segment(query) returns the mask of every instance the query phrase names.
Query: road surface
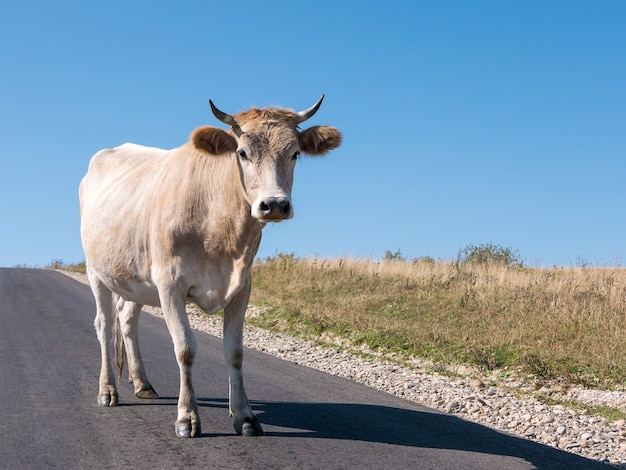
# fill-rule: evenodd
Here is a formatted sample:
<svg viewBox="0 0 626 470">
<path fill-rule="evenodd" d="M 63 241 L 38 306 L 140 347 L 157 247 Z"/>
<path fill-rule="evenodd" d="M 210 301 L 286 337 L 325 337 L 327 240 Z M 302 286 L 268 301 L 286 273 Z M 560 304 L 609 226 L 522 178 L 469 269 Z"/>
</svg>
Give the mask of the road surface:
<svg viewBox="0 0 626 470">
<path fill-rule="evenodd" d="M 166 469 L 184 468 L 369 469 L 607 469 L 605 465 L 434 411 L 352 382 L 246 349 L 243 368 L 249 399 L 267 434 L 263 437 L 247 438 L 236 435 L 228 416 L 226 367 L 222 355 L 220 339 L 195 331 L 200 348 L 194 366 L 194 385 L 198 397 L 203 434 L 197 439 L 177 439 L 174 429 L 178 388 L 178 371 L 169 334 L 162 319 L 143 313 L 140 323 L 141 346 L 148 376 L 161 398 L 157 400 L 138 400 L 125 380 L 120 387 L 120 406 L 106 409 L 97 405 L 99 362 L 99 347 L 93 326 L 95 307 L 89 287 L 57 272 L 37 269 L 0 269 L 0 468 L 13 469 L 31 468 L 102 469 L 133 468 Z"/>
</svg>

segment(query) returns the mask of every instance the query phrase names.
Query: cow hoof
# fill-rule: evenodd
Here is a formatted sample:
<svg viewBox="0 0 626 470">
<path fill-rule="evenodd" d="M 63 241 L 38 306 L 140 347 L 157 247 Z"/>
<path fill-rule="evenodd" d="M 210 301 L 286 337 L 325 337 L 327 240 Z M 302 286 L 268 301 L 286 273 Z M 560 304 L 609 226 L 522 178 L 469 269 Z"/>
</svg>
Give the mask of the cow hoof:
<svg viewBox="0 0 626 470">
<path fill-rule="evenodd" d="M 99 394 L 98 397 L 98 404 L 103 407 L 109 407 L 116 406 L 118 401 L 118 397 L 116 393 L 112 393 L 106 392 L 108 393 Z"/>
<path fill-rule="evenodd" d="M 183 438 L 188 438 L 199 437 L 201 433 L 201 426 L 199 420 L 188 419 L 181 421 L 177 421 L 175 424 L 176 436 Z"/>
<path fill-rule="evenodd" d="M 263 429 L 258 419 L 256 417 L 252 418 L 245 418 L 243 422 L 239 426 L 235 422 L 235 429 L 237 433 L 243 436 L 260 436 L 264 435 Z"/>
</svg>

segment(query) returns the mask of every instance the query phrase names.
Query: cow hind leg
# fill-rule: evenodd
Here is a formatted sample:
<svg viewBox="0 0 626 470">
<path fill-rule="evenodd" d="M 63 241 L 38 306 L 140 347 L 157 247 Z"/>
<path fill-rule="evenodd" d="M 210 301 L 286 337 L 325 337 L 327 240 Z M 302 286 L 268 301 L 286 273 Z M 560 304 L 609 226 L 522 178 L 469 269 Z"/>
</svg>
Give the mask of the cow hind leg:
<svg viewBox="0 0 626 470">
<path fill-rule="evenodd" d="M 94 323 L 101 350 L 101 367 L 99 379 L 99 386 L 98 403 L 102 406 L 115 406 L 118 402 L 118 395 L 116 385 L 116 381 L 113 364 L 114 360 L 114 340 L 115 318 L 112 301 L 112 293 L 104 284 L 98 276 L 88 266 L 87 271 L 90 285 L 95 298 L 96 306 L 96 315 Z"/>
<path fill-rule="evenodd" d="M 147 399 L 153 399 L 159 397 L 147 378 L 139 346 L 138 335 L 138 326 L 142 305 L 116 297 L 116 305 L 120 327 L 126 351 L 128 362 L 129 380 L 133 385 L 135 394 L 138 398 Z"/>
<path fill-rule="evenodd" d="M 240 435 L 247 436 L 259 436 L 264 434 L 263 428 L 251 408 L 244 388 L 242 367 L 243 363 L 243 326 L 246 308 L 250 293 L 250 282 L 245 286 L 224 310 L 224 338 L 223 345 L 225 358 L 229 374 L 229 411 L 234 420 L 235 431 Z"/>
</svg>

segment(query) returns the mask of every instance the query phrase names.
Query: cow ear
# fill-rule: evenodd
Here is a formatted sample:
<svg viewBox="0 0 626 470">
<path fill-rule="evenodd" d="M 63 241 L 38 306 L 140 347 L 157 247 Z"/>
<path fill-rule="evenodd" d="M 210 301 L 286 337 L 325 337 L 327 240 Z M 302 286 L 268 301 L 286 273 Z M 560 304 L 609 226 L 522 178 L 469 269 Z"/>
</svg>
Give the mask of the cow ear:
<svg viewBox="0 0 626 470">
<path fill-rule="evenodd" d="M 206 126 L 196 129 L 191 135 L 190 139 L 194 147 L 199 150 L 216 155 L 220 155 L 235 151 L 238 145 L 236 139 L 225 131 L 219 128 Z"/>
<path fill-rule="evenodd" d="M 317 156 L 326 154 L 327 152 L 340 146 L 342 139 L 342 135 L 336 128 L 328 126 L 315 126 L 302 131 L 299 135 L 299 141 L 302 152 L 310 155 Z"/>
</svg>

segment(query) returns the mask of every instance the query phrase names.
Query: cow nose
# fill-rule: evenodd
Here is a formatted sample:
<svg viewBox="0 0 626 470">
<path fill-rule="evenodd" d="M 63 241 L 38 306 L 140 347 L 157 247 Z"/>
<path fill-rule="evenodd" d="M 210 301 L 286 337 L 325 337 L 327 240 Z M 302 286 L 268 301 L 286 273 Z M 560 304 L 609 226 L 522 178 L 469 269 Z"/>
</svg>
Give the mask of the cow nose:
<svg viewBox="0 0 626 470">
<path fill-rule="evenodd" d="M 280 220 L 290 218 L 292 214 L 292 209 L 290 201 L 288 198 L 268 198 L 261 201 L 259 205 L 259 210 L 261 213 L 263 219 L 274 220 Z"/>
</svg>

